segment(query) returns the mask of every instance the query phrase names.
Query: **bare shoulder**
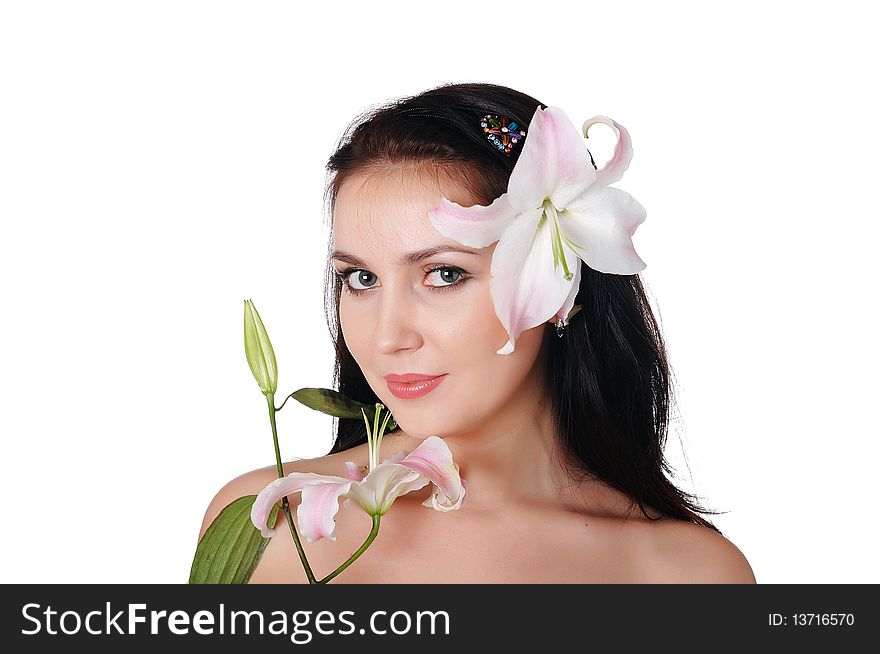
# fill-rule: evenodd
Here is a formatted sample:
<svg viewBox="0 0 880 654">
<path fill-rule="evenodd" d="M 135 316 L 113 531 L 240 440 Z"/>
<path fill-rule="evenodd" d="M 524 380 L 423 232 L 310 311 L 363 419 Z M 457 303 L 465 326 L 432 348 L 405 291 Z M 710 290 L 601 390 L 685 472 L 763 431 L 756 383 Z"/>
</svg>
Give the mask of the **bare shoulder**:
<svg viewBox="0 0 880 654">
<path fill-rule="evenodd" d="M 298 562 L 298 555 L 292 538 L 270 538 L 258 567 L 248 583 L 286 583 L 301 584 L 308 583 L 303 567 Z M 199 539 L 226 505 L 240 497 L 257 494 L 278 477 L 276 466 L 272 465 L 244 473 L 227 483 L 217 492 L 206 511 L 199 534 Z M 311 472 L 319 474 L 345 476 L 345 462 L 350 461 L 359 466 L 367 466 L 369 461 L 367 446 L 363 444 L 341 452 L 308 459 L 301 459 L 283 464 L 284 475 L 294 472 Z M 314 570 L 319 576 L 334 569 L 338 565 L 339 549 L 334 542 L 319 541 L 312 543 L 302 540 L 301 544 Z M 380 459 L 387 458 L 404 446 L 402 440 L 389 433 L 382 439 Z M 295 493 L 288 496 L 290 507 L 295 516 L 302 494 Z M 348 530 L 363 530 L 364 525 L 356 520 L 344 521 Z M 276 529 L 281 532 L 287 531 L 285 514 L 279 513 Z M 340 541 L 346 542 L 346 536 L 340 534 Z"/>
<path fill-rule="evenodd" d="M 644 547 L 643 553 L 644 574 L 648 583 L 676 583 L 755 584 L 756 580 L 750 564 L 740 550 L 726 537 L 707 527 L 682 520 L 664 518 L 653 525 L 647 538 L 643 539 Z"/>
<path fill-rule="evenodd" d="M 199 540 L 224 507 L 236 499 L 246 495 L 256 495 L 278 476 L 276 465 L 272 465 L 247 472 L 231 480 L 218 491 L 207 508 L 199 533 Z M 345 462 L 350 461 L 360 466 L 368 466 L 368 452 L 365 444 L 344 451 L 319 457 L 283 463 L 283 471 L 285 475 L 295 472 L 313 472 L 319 474 L 345 476 Z M 382 458 L 388 457 L 403 445 L 392 433 L 383 438 L 381 453 Z M 289 496 L 290 507 L 296 507 L 299 502 L 299 494 Z"/>
<path fill-rule="evenodd" d="M 215 494 L 206 511 L 199 534 L 199 540 L 223 508 L 240 497 L 259 494 L 269 483 L 278 478 L 277 468 L 273 465 L 243 473 L 227 483 Z M 349 456 L 348 460 L 352 460 L 347 452 L 308 459 L 302 459 L 282 464 L 285 475 L 295 472 L 314 472 L 320 474 L 333 474 L 340 475 L 344 470 L 337 469 L 345 463 L 339 463 L 338 459 L 341 454 Z M 292 507 L 297 506 L 299 494 L 288 497 Z"/>
</svg>

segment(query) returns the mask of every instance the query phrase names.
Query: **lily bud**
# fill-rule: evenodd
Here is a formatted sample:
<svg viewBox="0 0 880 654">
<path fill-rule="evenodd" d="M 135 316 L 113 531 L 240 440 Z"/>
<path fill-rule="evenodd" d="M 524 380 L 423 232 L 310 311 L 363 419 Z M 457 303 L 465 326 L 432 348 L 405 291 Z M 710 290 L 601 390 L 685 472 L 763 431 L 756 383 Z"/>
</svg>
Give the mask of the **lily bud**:
<svg viewBox="0 0 880 654">
<path fill-rule="evenodd" d="M 245 299 L 244 330 L 244 341 L 246 354 L 249 366 L 264 395 L 274 394 L 277 389 L 277 366 L 274 351 L 263 323 L 252 301 Z"/>
</svg>

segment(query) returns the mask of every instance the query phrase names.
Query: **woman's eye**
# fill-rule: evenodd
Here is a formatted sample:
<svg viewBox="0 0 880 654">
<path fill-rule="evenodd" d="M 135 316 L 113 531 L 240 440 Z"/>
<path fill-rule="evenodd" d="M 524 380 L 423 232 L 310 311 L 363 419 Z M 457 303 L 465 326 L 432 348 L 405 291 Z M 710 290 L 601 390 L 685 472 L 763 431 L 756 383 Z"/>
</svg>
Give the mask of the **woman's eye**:
<svg viewBox="0 0 880 654">
<path fill-rule="evenodd" d="M 433 280 L 424 284 L 431 292 L 441 292 L 454 289 L 464 283 L 467 278 L 465 271 L 451 266 L 439 266 L 424 273 L 428 277 L 434 276 Z M 345 289 L 353 295 L 359 295 L 377 287 L 377 277 L 368 270 L 349 268 L 337 273 Z"/>
<path fill-rule="evenodd" d="M 439 284 L 433 283 L 430 285 L 434 286 L 453 285 L 458 281 L 462 273 L 458 269 L 447 267 L 437 268 L 429 272 L 429 277 L 436 274 L 436 279 L 438 279 L 440 283 Z"/>
<path fill-rule="evenodd" d="M 364 270 L 356 270 L 345 276 L 350 288 L 354 290 L 365 290 L 371 287 L 375 282 L 376 276 L 368 271 Z M 355 284 L 364 284 L 365 288 L 363 288 Z M 352 280 L 355 280 L 354 286 Z"/>
</svg>

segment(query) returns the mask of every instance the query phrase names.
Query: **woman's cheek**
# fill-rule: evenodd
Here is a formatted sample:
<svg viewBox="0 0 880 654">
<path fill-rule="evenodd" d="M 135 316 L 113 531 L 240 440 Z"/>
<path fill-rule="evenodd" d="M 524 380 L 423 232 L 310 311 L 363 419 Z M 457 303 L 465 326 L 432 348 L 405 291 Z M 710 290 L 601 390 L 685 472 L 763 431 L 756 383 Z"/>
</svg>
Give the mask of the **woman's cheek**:
<svg viewBox="0 0 880 654">
<path fill-rule="evenodd" d="M 343 297 L 340 301 L 339 312 L 340 326 L 343 338 L 348 349 L 355 361 L 360 365 L 363 352 L 363 344 L 358 340 L 368 332 L 365 328 L 363 321 L 364 316 L 360 316 L 356 306 L 352 306 L 347 298 Z"/>
</svg>

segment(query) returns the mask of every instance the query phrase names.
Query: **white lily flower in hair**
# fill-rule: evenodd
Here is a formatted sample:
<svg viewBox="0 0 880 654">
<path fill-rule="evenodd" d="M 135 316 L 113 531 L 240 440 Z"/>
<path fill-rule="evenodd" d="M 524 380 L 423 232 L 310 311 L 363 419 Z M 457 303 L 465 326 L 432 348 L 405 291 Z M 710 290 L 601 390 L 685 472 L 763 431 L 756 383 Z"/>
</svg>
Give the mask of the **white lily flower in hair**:
<svg viewBox="0 0 880 654">
<path fill-rule="evenodd" d="M 555 315 L 566 324 L 579 288 L 581 260 L 598 272 L 628 275 L 640 272 L 646 266 L 633 247 L 632 236 L 646 216 L 646 211 L 629 193 L 607 186 L 621 178 L 633 155 L 628 130 L 607 116 L 596 116 L 583 123 L 583 137 L 561 109 L 538 107 L 529 125 L 522 150 L 510 176 L 507 191 L 489 205 L 464 207 L 443 197 L 427 217 L 442 235 L 471 248 L 485 248 L 498 241 L 491 263 L 490 290 L 496 312 L 510 339 L 496 354 L 506 355 L 514 351 L 516 338 L 524 331 L 542 324 Z M 595 170 L 584 140 L 590 126 L 599 122 L 612 126 L 618 138 L 613 157 L 601 170 Z"/>
</svg>

